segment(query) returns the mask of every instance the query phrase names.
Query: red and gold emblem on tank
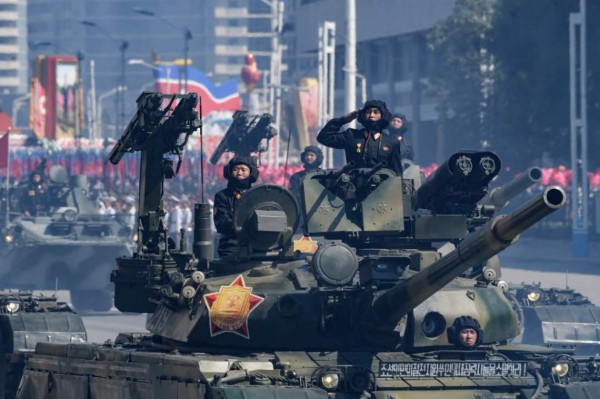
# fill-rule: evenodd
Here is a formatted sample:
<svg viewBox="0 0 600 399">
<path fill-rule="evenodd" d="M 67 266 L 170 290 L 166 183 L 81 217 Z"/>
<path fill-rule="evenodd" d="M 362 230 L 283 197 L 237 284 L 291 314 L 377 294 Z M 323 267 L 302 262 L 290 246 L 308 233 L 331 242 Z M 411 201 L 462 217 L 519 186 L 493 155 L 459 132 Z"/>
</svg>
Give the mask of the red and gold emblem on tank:
<svg viewBox="0 0 600 399">
<path fill-rule="evenodd" d="M 248 319 L 249 315 L 265 298 L 252 294 L 253 287 L 246 287 L 243 277 L 240 275 L 228 286 L 221 286 L 218 293 L 207 294 L 203 297 L 209 312 L 209 319 L 211 336 L 215 336 L 223 333 L 230 332 L 249 339 Z"/>
</svg>

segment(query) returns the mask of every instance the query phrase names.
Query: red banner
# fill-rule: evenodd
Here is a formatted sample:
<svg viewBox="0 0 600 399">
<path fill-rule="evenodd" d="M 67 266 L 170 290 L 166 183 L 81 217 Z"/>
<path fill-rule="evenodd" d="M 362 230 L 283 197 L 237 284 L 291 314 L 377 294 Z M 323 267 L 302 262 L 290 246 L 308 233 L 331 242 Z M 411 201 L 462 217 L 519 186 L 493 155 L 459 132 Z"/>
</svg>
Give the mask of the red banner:
<svg viewBox="0 0 600 399">
<path fill-rule="evenodd" d="M 1 137 L 0 138 L 0 169 L 3 169 L 8 167 L 8 161 L 9 143 L 9 139 L 10 129 L 9 131 L 8 131 Z"/>
<path fill-rule="evenodd" d="M 39 79 L 34 77 L 31 81 L 30 102 L 30 127 L 38 138 L 41 139 L 45 138 L 46 134 L 46 102 L 47 100 L 45 90 L 39 81 Z"/>
</svg>

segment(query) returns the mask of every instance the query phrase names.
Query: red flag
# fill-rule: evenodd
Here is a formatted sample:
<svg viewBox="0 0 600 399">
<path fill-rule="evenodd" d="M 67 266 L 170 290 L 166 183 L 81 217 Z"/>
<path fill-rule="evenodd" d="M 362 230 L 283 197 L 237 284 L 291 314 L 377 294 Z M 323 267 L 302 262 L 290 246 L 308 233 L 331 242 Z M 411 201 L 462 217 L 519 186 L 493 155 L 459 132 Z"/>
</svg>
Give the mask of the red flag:
<svg viewBox="0 0 600 399">
<path fill-rule="evenodd" d="M 9 136 L 10 130 L 0 138 L 0 169 L 7 168 L 8 166 L 8 162 L 9 140 Z"/>
</svg>

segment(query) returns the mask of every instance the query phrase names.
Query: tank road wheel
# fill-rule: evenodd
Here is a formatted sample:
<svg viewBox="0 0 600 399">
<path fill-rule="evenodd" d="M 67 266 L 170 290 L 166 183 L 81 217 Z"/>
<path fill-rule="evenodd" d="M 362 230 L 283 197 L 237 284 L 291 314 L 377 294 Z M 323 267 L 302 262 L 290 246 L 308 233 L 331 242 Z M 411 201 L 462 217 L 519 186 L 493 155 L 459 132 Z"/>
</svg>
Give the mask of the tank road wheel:
<svg viewBox="0 0 600 399">
<path fill-rule="evenodd" d="M 71 290 L 71 297 L 72 303 L 76 311 L 88 310 L 99 311 L 109 311 L 113 305 L 113 292 L 109 289 L 102 290 Z"/>
</svg>

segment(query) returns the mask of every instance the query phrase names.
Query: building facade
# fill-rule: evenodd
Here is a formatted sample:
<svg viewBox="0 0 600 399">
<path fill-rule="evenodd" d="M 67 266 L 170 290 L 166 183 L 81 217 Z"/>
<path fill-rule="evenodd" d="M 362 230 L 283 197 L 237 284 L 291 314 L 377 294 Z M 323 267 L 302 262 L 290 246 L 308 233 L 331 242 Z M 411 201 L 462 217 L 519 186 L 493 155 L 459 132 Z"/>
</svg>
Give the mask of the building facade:
<svg viewBox="0 0 600 399">
<path fill-rule="evenodd" d="M 26 32 L 27 20 L 26 7 L 27 3 L 26 0 L 0 0 L 0 92 L 2 95 L 2 105 L 4 109 L 11 105 L 5 103 L 13 100 L 15 97 L 24 95 L 28 89 L 27 73 L 28 69 L 27 60 L 27 49 Z"/>
</svg>

